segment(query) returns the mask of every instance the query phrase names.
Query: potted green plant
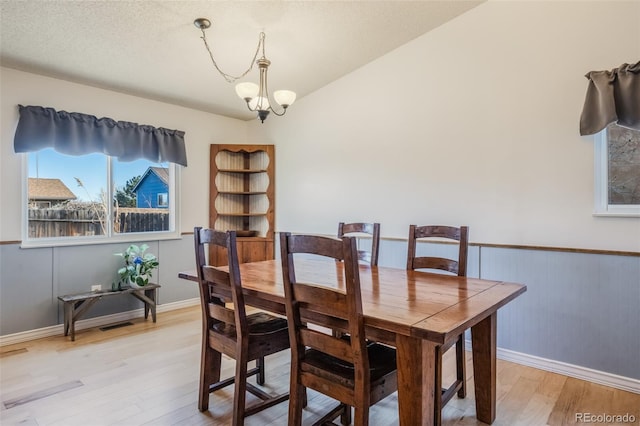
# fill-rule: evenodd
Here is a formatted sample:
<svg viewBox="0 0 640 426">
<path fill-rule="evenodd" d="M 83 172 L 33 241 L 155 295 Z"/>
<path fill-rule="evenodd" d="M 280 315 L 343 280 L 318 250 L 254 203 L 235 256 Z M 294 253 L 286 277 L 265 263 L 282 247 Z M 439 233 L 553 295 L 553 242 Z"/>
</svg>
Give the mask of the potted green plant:
<svg viewBox="0 0 640 426">
<path fill-rule="evenodd" d="M 152 276 L 152 271 L 156 269 L 159 265 L 157 257 L 150 253 L 145 253 L 149 247 L 146 243 L 139 246 L 132 244 L 122 253 L 116 253 L 115 255 L 124 258 L 125 265 L 118 270 L 120 278 L 120 284 L 128 285 L 133 288 L 141 288 L 148 284 L 149 280 Z"/>
</svg>

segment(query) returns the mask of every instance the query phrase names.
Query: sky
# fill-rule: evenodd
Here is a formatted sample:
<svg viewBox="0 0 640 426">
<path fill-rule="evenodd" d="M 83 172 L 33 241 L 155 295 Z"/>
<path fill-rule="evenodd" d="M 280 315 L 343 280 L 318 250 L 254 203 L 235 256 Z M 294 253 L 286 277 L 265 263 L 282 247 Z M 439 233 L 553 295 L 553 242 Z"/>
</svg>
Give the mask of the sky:
<svg viewBox="0 0 640 426">
<path fill-rule="evenodd" d="M 57 152 L 51 148 L 28 154 L 29 178 L 58 178 L 74 193 L 79 201 L 99 201 L 101 191 L 107 191 L 107 157 L 101 153 L 97 153 L 81 156 L 68 156 Z M 124 187 L 126 181 L 136 176 L 142 175 L 151 166 L 167 167 L 167 164 L 159 164 L 143 159 L 130 162 L 123 162 L 115 161 L 113 165 L 113 178 L 116 188 Z M 84 187 L 79 186 L 75 178 L 79 178 Z"/>
</svg>

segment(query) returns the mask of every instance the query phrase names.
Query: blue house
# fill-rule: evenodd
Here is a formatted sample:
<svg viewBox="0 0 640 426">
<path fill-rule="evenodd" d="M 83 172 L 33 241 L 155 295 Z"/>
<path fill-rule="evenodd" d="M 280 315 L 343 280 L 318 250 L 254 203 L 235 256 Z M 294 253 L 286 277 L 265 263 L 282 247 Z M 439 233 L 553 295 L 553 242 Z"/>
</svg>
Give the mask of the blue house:
<svg viewBox="0 0 640 426">
<path fill-rule="evenodd" d="M 136 194 L 136 207 L 141 208 L 169 208 L 168 191 L 168 183 L 169 177 L 168 172 L 168 168 L 156 167 L 149 167 L 132 191 Z"/>
</svg>

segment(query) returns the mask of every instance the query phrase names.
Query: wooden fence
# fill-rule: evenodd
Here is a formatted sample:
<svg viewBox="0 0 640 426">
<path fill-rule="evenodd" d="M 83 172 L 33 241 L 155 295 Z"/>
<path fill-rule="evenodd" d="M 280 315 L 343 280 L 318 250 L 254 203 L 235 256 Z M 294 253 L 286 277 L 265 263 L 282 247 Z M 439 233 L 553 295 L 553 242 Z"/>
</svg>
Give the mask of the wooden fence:
<svg viewBox="0 0 640 426">
<path fill-rule="evenodd" d="M 28 228 L 29 238 L 45 238 L 79 236 L 92 236 L 105 235 L 106 225 L 104 221 L 104 215 L 96 209 L 74 209 L 70 210 L 60 209 L 28 209 L 29 224 Z M 153 212 L 148 209 L 121 209 L 114 213 L 115 219 L 113 225 L 113 233 L 125 233 L 159 231 L 169 231 L 169 212 L 165 210 L 153 209 Z"/>
<path fill-rule="evenodd" d="M 125 209 L 116 213 L 116 220 L 114 224 L 114 231 L 119 233 L 138 232 L 169 231 L 169 212 L 165 209 L 155 209 L 151 212 L 146 209 Z"/>
</svg>

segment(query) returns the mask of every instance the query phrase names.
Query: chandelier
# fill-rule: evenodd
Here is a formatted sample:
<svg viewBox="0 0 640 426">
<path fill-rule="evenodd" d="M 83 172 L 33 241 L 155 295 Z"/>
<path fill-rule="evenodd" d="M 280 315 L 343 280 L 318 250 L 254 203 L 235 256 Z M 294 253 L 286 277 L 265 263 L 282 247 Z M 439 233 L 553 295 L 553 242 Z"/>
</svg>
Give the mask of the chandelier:
<svg viewBox="0 0 640 426">
<path fill-rule="evenodd" d="M 239 76 L 232 76 L 222 71 L 215 60 L 206 38 L 205 30 L 211 26 L 211 22 L 205 18 L 199 18 L 194 21 L 194 25 L 202 32 L 202 39 L 215 69 L 224 77 L 227 82 L 233 83 L 247 75 L 253 68 L 254 64 L 257 64 L 259 71 L 259 84 L 248 82 L 243 82 L 236 85 L 235 89 L 238 96 L 245 101 L 249 110 L 258 113 L 258 118 L 263 122 L 272 111 L 276 116 L 281 116 L 285 114 L 287 109 L 296 99 L 296 93 L 289 90 L 278 90 L 273 93 L 273 100 L 280 106 L 280 111 L 274 108 L 269 94 L 267 80 L 267 74 L 268 68 L 271 63 L 265 56 L 265 33 L 261 31 L 255 54 L 248 69 Z M 261 58 L 257 57 L 261 52 Z"/>
</svg>

